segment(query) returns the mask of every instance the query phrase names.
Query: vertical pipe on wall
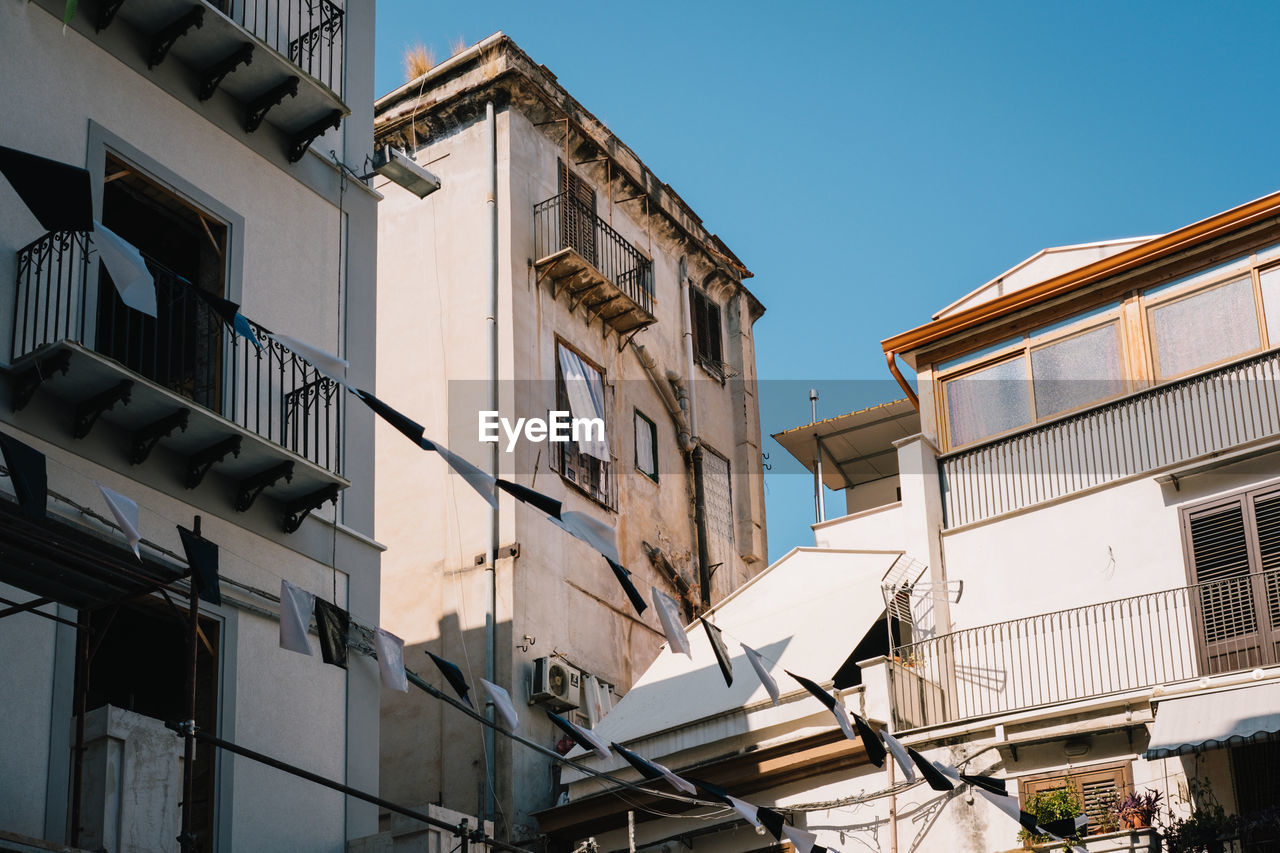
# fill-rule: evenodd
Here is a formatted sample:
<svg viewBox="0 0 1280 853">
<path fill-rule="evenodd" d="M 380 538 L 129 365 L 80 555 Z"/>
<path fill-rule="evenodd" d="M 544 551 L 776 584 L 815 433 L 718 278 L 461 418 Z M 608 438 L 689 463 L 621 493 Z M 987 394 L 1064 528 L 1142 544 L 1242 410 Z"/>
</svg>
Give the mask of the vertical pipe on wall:
<svg viewBox="0 0 1280 853">
<path fill-rule="evenodd" d="M 488 269 L 490 294 L 487 327 L 489 391 L 489 410 L 499 411 L 498 312 L 499 305 L 497 177 L 497 155 L 496 122 L 493 101 L 486 104 L 486 141 L 488 153 L 489 183 L 487 198 L 489 221 Z M 496 673 L 496 564 L 499 548 L 499 510 L 496 502 L 489 515 L 490 551 L 486 574 L 485 661 L 486 680 L 497 684 Z M 494 733 L 491 726 L 485 726 L 484 745 L 486 764 L 486 790 L 484 819 L 495 820 L 496 800 L 496 762 Z M 495 478 L 499 476 L 499 451 L 496 443 L 491 446 L 491 472 Z M 488 700 L 485 707 L 486 718 L 492 722 L 494 718 L 494 705 Z"/>
<path fill-rule="evenodd" d="M 683 330 L 685 349 L 689 427 L 693 448 L 690 455 L 692 464 L 695 490 L 695 521 L 698 557 L 698 567 L 701 605 L 705 609 L 711 605 L 711 588 L 709 558 L 707 539 L 706 509 L 703 464 L 703 452 L 699 438 L 696 395 L 694 381 L 694 349 L 687 260 L 683 255 L 678 262 L 682 304 Z"/>
</svg>

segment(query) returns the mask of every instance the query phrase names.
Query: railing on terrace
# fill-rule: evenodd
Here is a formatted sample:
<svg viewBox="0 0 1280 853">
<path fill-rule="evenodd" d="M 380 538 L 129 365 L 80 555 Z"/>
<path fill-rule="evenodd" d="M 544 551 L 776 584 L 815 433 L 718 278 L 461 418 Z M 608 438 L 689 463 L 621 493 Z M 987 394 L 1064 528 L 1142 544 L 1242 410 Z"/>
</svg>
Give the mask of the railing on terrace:
<svg viewBox="0 0 1280 853">
<path fill-rule="evenodd" d="M 653 314 L 653 263 L 604 220 L 597 216 L 591 206 L 569 193 L 561 193 L 535 205 L 535 249 L 538 259 L 545 258 L 565 249 L 573 249 L 647 313 Z"/>
<path fill-rule="evenodd" d="M 982 520 L 1097 486 L 1280 434 L 1280 351 L 1271 351 L 1211 371 L 1146 390 L 1039 427 L 940 457 L 947 527 L 953 527 Z"/>
<path fill-rule="evenodd" d="M 342 97 L 344 7 L 332 0 L 213 0 L 212 5 L 282 55 L 303 71 Z"/>
<path fill-rule="evenodd" d="M 1280 569 L 967 629 L 898 647 L 889 674 L 895 728 L 905 730 L 1103 696 L 1277 663 L 1277 641 L 1280 637 Z"/>
<path fill-rule="evenodd" d="M 262 349 L 230 331 L 193 284 L 152 259 L 146 259 L 156 283 L 158 317 L 153 319 L 122 304 L 105 269 L 99 270 L 96 298 L 89 288 L 90 257 L 85 233 L 60 232 L 47 234 L 18 251 L 11 360 L 16 360 L 46 345 L 63 340 L 78 341 L 115 360 L 132 371 L 333 472 L 342 473 L 340 429 L 343 397 L 337 384 L 321 375 L 309 362 L 270 339 L 266 327 L 248 321 Z"/>
</svg>

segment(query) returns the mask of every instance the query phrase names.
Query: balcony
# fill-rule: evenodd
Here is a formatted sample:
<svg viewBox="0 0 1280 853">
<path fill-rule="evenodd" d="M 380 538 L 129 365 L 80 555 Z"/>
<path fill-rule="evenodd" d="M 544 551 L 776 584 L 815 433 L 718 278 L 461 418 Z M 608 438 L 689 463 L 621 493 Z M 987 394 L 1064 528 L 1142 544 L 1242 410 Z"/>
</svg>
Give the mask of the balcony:
<svg viewBox="0 0 1280 853">
<path fill-rule="evenodd" d="M 553 298 L 560 294 L 567 294 L 571 312 L 583 307 L 589 325 L 597 317 L 620 336 L 633 335 L 656 321 L 653 312 L 654 287 L 652 263 L 580 199 L 568 193 L 561 193 L 534 206 L 536 268 L 539 280 L 548 279 Z"/>
<path fill-rule="evenodd" d="M 98 34 L 121 21 L 137 34 L 136 43 L 150 70 L 173 58 L 192 70 L 196 97 L 205 103 L 220 89 L 241 103 L 243 131 L 253 134 L 267 118 L 289 138 L 287 157 L 291 163 L 299 160 L 314 139 L 351 112 L 342 100 L 344 8 L 330 0 L 99 0 L 90 13 Z M 46 6 L 61 17 L 63 5 L 60 1 Z"/>
<path fill-rule="evenodd" d="M 1117 694 L 1280 663 L 1280 570 L 1272 570 L 963 630 L 897 648 L 889 672 L 895 730 L 913 729 Z"/>
<path fill-rule="evenodd" d="M 1122 479 L 1201 458 L 1280 435 L 1280 351 L 1271 351 L 1082 411 L 1044 425 L 940 457 L 946 525 L 952 527 L 977 522 Z"/>
<path fill-rule="evenodd" d="M 14 411 L 24 409 L 40 392 L 70 414 L 70 435 L 84 439 L 103 421 L 128 435 L 126 454 L 130 464 L 145 464 L 158 446 L 179 463 L 178 479 L 189 489 L 197 488 L 212 469 L 233 483 L 234 509 L 245 512 L 264 493 L 281 507 L 285 532 L 294 532 L 311 510 L 336 497 L 350 483 L 342 476 L 341 433 L 343 395 L 339 386 L 305 360 L 270 339 L 266 328 L 249 321 L 261 349 L 231 331 L 193 284 L 148 258 L 156 286 L 158 319 L 143 315 L 120 302 L 104 268 L 93 288 L 86 235 L 74 232 L 47 234 L 18 252 L 10 375 Z"/>
</svg>

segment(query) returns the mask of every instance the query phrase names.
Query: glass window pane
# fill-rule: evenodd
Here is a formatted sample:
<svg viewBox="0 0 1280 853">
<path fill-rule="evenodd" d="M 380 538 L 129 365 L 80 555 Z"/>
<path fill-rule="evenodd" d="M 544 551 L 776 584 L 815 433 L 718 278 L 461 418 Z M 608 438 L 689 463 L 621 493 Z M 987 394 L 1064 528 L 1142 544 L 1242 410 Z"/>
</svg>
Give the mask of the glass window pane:
<svg viewBox="0 0 1280 853">
<path fill-rule="evenodd" d="M 655 427 L 646 417 L 637 412 L 635 416 L 635 433 L 636 467 L 642 472 L 653 478 L 657 476 L 655 453 Z"/>
<path fill-rule="evenodd" d="M 1042 418 L 1123 393 L 1125 388 L 1121 365 L 1118 325 L 1113 323 L 1032 351 L 1031 359 L 1036 415 Z"/>
<path fill-rule="evenodd" d="M 1261 290 L 1269 342 L 1272 347 L 1280 346 L 1280 267 L 1273 267 L 1260 273 Z"/>
<path fill-rule="evenodd" d="M 1024 358 L 1018 357 L 975 372 L 946 383 L 946 395 L 952 445 L 961 445 L 1017 427 L 1030 421 L 1030 404 Z"/>
<path fill-rule="evenodd" d="M 1152 308 L 1150 314 L 1158 359 L 1158 371 L 1160 378 L 1175 376 L 1258 349 L 1260 344 L 1252 284 L 1250 278 L 1242 278 L 1172 303 Z"/>
</svg>

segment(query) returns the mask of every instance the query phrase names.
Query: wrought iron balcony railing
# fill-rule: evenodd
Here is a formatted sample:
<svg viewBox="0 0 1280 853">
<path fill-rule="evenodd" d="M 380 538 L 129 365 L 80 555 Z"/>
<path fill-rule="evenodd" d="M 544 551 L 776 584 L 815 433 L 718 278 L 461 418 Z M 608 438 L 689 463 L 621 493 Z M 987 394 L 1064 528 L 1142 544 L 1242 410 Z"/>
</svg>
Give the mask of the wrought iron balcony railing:
<svg viewBox="0 0 1280 853">
<path fill-rule="evenodd" d="M 534 205 L 535 233 L 535 251 L 539 260 L 571 248 L 649 316 L 653 313 L 653 263 L 604 220 L 597 216 L 591 206 L 569 193 L 562 193 Z"/>
<path fill-rule="evenodd" d="M 962 630 L 896 648 L 889 670 L 895 729 L 912 729 L 1127 692 L 1280 662 L 1280 570 L 1273 570 Z"/>
<path fill-rule="evenodd" d="M 45 345 L 64 340 L 79 341 L 134 372 L 335 473 L 342 473 L 340 430 L 343 396 L 337 384 L 320 374 L 309 362 L 270 339 L 266 328 L 249 321 L 261 349 L 231 331 L 192 283 L 148 257 L 147 263 L 155 279 L 158 315 L 155 319 L 125 306 L 120 300 L 105 269 L 99 269 L 97 293 L 90 288 L 90 256 L 86 234 L 72 232 L 49 233 L 18 251 L 11 361 L 15 361 Z"/>
<path fill-rule="evenodd" d="M 344 8 L 332 0 L 215 0 L 214 5 L 235 22 L 252 33 L 303 71 L 342 97 L 343 32 Z"/>
<path fill-rule="evenodd" d="M 967 524 L 1280 434 L 1280 351 L 1271 351 L 1091 408 L 1050 423 L 940 457 L 947 527 Z"/>
</svg>

